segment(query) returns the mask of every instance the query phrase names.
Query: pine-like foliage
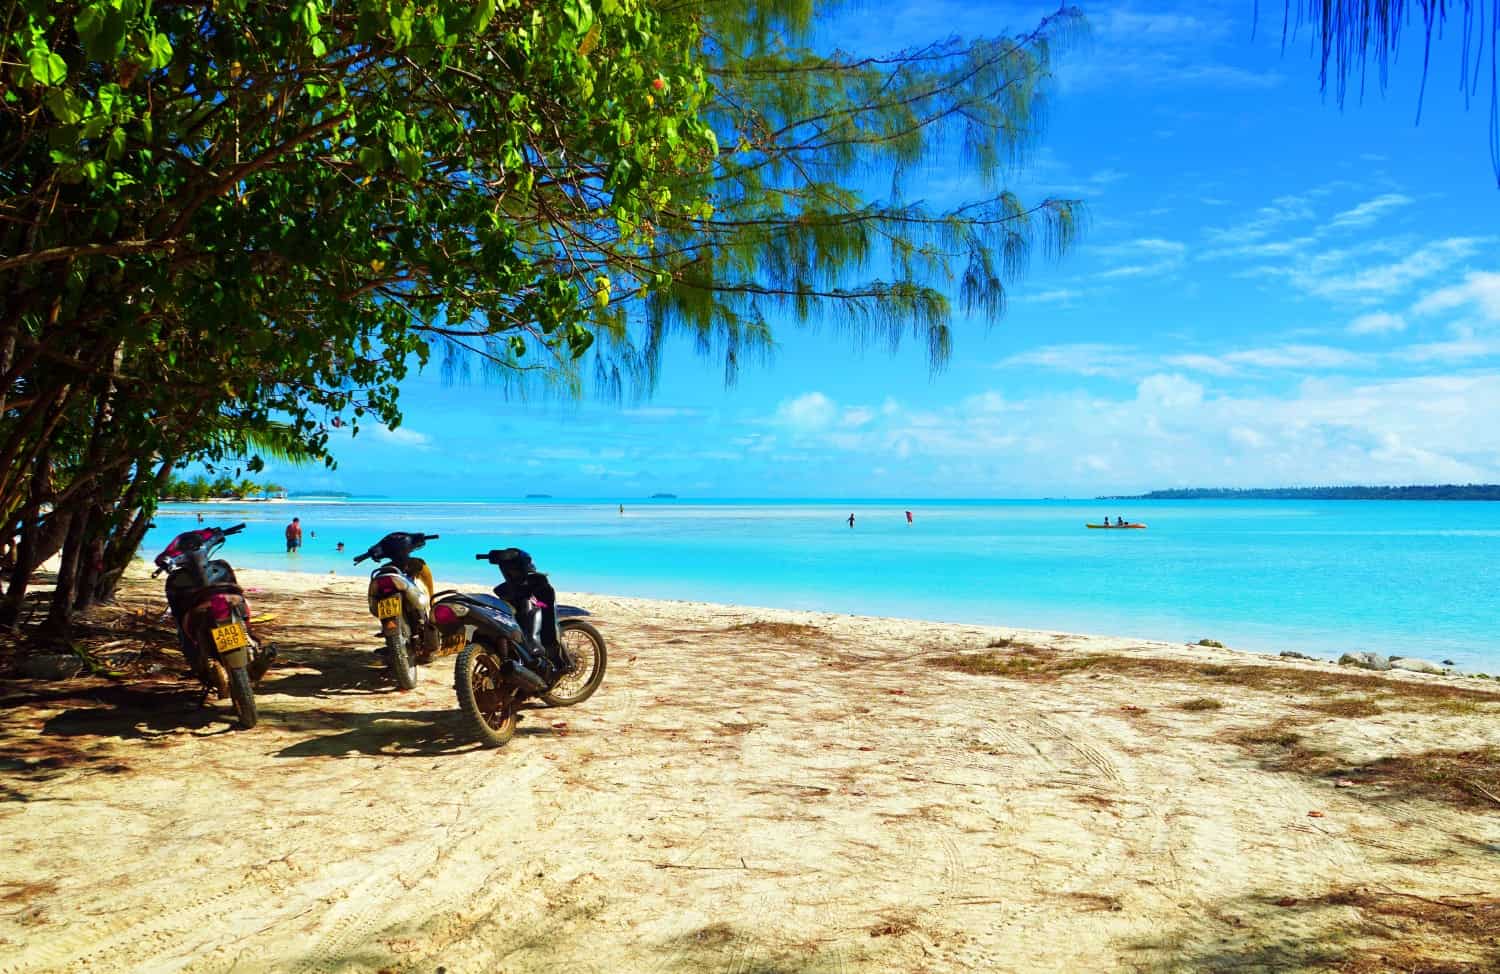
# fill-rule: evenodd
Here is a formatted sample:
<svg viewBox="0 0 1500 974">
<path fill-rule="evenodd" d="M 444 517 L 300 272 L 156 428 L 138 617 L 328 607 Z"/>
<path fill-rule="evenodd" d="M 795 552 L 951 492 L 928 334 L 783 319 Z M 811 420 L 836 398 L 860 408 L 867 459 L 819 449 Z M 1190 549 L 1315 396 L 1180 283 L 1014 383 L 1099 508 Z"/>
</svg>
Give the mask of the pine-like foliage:
<svg viewBox="0 0 1500 974">
<path fill-rule="evenodd" d="M 1006 291 L 1036 251 L 1058 256 L 1075 240 L 1084 214 L 1080 200 L 1022 200 L 1002 186 L 1043 134 L 1054 53 L 1086 30 L 1081 13 L 1064 7 L 1024 34 L 968 41 L 952 38 L 882 54 L 850 54 L 818 42 L 847 4 L 792 0 L 712 0 L 689 8 L 699 24 L 710 93 L 705 109 L 721 147 L 710 168 L 686 174 L 673 197 L 710 203 L 668 208 L 648 235 L 648 245 L 620 260 L 613 270 L 629 282 L 616 292 L 640 298 L 644 316 L 622 301 L 620 325 L 597 359 L 606 380 L 617 381 L 624 371 L 649 385 L 667 338 L 682 333 L 720 360 L 729 382 L 746 355 L 764 352 L 782 327 L 828 325 L 847 333 L 856 345 L 917 341 L 935 370 L 947 362 L 956 311 L 993 321 L 1005 310 Z M 968 176 L 982 198 L 943 208 L 904 200 L 900 191 L 913 177 L 934 172 Z"/>
</svg>

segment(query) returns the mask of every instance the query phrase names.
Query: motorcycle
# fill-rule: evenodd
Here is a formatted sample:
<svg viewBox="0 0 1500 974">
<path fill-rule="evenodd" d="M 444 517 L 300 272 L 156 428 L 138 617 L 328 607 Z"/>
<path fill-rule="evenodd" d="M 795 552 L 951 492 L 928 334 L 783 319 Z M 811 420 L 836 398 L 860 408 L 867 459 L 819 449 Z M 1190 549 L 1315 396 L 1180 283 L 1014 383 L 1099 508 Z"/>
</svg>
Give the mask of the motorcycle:
<svg viewBox="0 0 1500 974">
<path fill-rule="evenodd" d="M 440 536 L 394 531 L 352 560 L 356 564 L 369 559 L 385 562 L 371 572 L 367 594 L 371 613 L 379 620 L 385 643 L 383 654 L 399 688 L 403 690 L 413 689 L 417 681 L 417 662 L 428 660 L 438 647 L 438 632 L 429 619 L 429 607 L 433 584 L 430 570 L 422 559 L 413 557 L 412 553 Z"/>
<path fill-rule="evenodd" d="M 226 529 L 211 527 L 179 533 L 155 559 L 154 578 L 166 572 L 165 590 L 169 607 L 178 629 L 180 647 L 191 668 L 205 688 L 200 704 L 205 703 L 210 692 L 231 700 L 242 729 L 254 728 L 258 718 L 253 686 L 265 673 L 275 656 L 274 646 L 258 643 L 251 634 L 249 607 L 229 562 L 212 557 L 228 537 L 239 533 L 247 526 L 242 523 Z"/>
<path fill-rule="evenodd" d="M 548 707 L 574 706 L 590 698 L 603 681 L 607 662 L 606 642 L 595 627 L 582 619 L 591 613 L 579 607 L 557 605 L 551 585 L 522 550 L 511 548 L 494 550 L 474 556 L 500 568 L 504 581 L 489 595 L 444 591 L 434 597 L 432 618 L 446 640 L 458 635 L 464 644 L 455 662 L 455 688 L 460 708 L 475 732 L 488 747 L 501 747 L 513 737 L 521 704 L 535 697 Z"/>
</svg>

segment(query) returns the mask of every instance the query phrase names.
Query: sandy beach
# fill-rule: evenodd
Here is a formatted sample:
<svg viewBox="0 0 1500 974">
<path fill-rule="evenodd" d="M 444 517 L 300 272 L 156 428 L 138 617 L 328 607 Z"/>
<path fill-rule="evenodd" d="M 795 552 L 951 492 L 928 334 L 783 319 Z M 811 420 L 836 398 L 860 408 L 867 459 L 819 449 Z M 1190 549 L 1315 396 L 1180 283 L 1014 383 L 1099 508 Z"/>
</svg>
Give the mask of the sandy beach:
<svg viewBox="0 0 1500 974">
<path fill-rule="evenodd" d="M 1483 680 L 1362 672 L 1197 646 L 886 619 L 569 594 L 594 612 L 612 655 L 603 689 L 577 709 L 529 711 L 509 747 L 479 749 L 457 719 L 450 658 L 424 668 L 416 691 L 398 694 L 378 666 L 361 580 L 248 570 L 240 575 L 282 658 L 259 688 L 261 726 L 237 733 L 224 702 L 201 710 L 174 651 L 158 583 L 132 576 L 117 607 L 99 612 L 83 642 L 118 654 L 120 674 L 53 682 L 7 680 L 0 698 L 0 830 L 0 972 L 82 971 L 723 972 L 727 974 L 1008 971 L 1483 971 L 1500 969 L 1500 685 Z"/>
</svg>

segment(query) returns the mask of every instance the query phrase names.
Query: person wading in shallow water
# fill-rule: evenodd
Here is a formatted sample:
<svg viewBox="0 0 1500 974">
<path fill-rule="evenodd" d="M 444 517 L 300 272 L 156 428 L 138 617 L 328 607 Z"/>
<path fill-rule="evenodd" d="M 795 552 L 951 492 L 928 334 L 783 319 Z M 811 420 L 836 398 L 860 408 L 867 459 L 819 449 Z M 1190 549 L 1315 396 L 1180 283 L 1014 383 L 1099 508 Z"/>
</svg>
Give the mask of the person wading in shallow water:
<svg viewBox="0 0 1500 974">
<path fill-rule="evenodd" d="M 855 526 L 855 516 L 852 512 L 848 518 L 848 524 L 851 529 Z"/>
<path fill-rule="evenodd" d="M 291 522 L 285 529 L 286 549 L 288 553 L 296 552 L 300 547 L 302 543 L 302 531 L 299 518 L 294 517 Z"/>
</svg>

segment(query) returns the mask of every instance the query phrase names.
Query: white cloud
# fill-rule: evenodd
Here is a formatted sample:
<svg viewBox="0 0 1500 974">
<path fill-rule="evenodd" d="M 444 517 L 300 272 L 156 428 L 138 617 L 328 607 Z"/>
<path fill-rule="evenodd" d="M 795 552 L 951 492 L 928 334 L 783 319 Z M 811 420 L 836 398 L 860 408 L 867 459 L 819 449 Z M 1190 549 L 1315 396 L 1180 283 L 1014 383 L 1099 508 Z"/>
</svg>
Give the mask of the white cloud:
<svg viewBox="0 0 1500 974">
<path fill-rule="evenodd" d="M 1310 370 L 1326 370 L 1367 366 L 1371 363 L 1368 356 L 1345 349 L 1323 345 L 1286 344 L 1278 346 L 1237 351 L 1223 357 L 1226 362 L 1266 369 Z"/>
<path fill-rule="evenodd" d="M 966 397 L 961 404 L 964 411 L 970 413 L 998 413 L 1008 411 L 1017 408 L 1008 402 L 1000 392 L 993 390 L 988 390 L 983 393 Z"/>
<path fill-rule="evenodd" d="M 829 398 L 820 392 L 813 391 L 782 402 L 778 408 L 775 419 L 778 423 L 799 430 L 815 430 L 827 427 L 833 422 L 838 412 L 837 405 Z"/>
<path fill-rule="evenodd" d="M 372 435 L 377 439 L 405 448 L 425 451 L 432 449 L 431 441 L 427 435 L 406 427 L 400 427 L 393 429 L 378 424 L 371 427 Z"/>
<path fill-rule="evenodd" d="M 1105 344 L 1078 343 L 1042 347 L 1011 355 L 997 364 L 999 368 L 1029 368 L 1036 367 L 1088 376 L 1124 376 L 1141 370 L 1142 363 L 1138 356 L 1127 349 Z"/>
<path fill-rule="evenodd" d="M 1302 372 L 1368 368 L 1378 361 L 1374 355 L 1328 345 L 1294 343 L 1234 350 L 1218 354 L 1180 353 L 1152 356 L 1130 347 L 1093 343 L 1046 346 L 1012 355 L 998 363 L 998 367 L 1009 369 L 1041 368 L 1077 375 L 1128 378 L 1166 369 L 1175 369 L 1215 376 L 1228 376 L 1251 370 Z"/>
<path fill-rule="evenodd" d="M 1218 376 L 1225 376 L 1233 374 L 1236 370 L 1232 364 L 1219 357 L 1202 354 L 1189 353 L 1166 356 L 1163 361 L 1170 366 Z"/>
<path fill-rule="evenodd" d="M 1180 267 L 1188 247 L 1182 242 L 1158 238 L 1139 238 L 1134 240 L 1096 247 L 1095 251 L 1108 258 L 1134 262 L 1105 271 L 1095 276 L 1108 279 L 1156 275 L 1170 272 Z"/>
<path fill-rule="evenodd" d="M 1411 362 L 1424 363 L 1438 362 L 1445 363 L 1460 363 L 1488 358 L 1500 355 L 1500 338 L 1477 338 L 1471 335 L 1461 335 L 1449 340 L 1411 345 L 1399 350 L 1398 357 Z"/>
<path fill-rule="evenodd" d="M 1386 193 L 1338 214 L 1329 221 L 1334 228 L 1350 228 L 1367 226 L 1375 222 L 1387 211 L 1411 204 L 1414 200 L 1400 193 Z"/>
<path fill-rule="evenodd" d="M 1230 440 L 1240 445 L 1255 450 L 1262 449 L 1269 442 L 1266 435 L 1253 429 L 1242 426 L 1236 426 L 1229 431 Z"/>
<path fill-rule="evenodd" d="M 1154 374 L 1141 381 L 1137 387 L 1137 398 L 1140 402 L 1157 407 L 1175 410 L 1195 406 L 1203 401 L 1204 386 L 1177 374 Z"/>
<path fill-rule="evenodd" d="M 1347 330 L 1350 334 L 1359 335 L 1385 334 L 1403 331 L 1407 326 L 1405 319 L 1400 315 L 1384 312 L 1378 312 L 1359 316 L 1348 325 Z"/>
<path fill-rule="evenodd" d="M 1262 241 L 1273 232 L 1290 223 L 1310 221 L 1316 216 L 1309 197 L 1313 194 L 1286 194 L 1275 198 L 1266 206 L 1259 208 L 1252 218 L 1233 226 L 1207 229 L 1206 234 L 1210 240 L 1228 247 L 1240 247 Z"/>
<path fill-rule="evenodd" d="M 977 490 L 1023 470 L 1034 490 L 1140 488 L 1211 482 L 1242 486 L 1344 482 L 1500 481 L 1500 426 L 1488 420 L 1500 410 L 1500 372 L 1353 382 L 1340 379 L 1306 379 L 1284 392 L 1212 392 L 1184 374 L 1162 371 L 1143 376 L 1130 392 L 1107 397 L 1075 389 L 1014 400 L 991 389 L 946 406 L 883 413 L 856 430 L 833 425 L 803 434 L 803 450 L 829 450 L 828 466 L 843 471 L 853 485 L 874 466 L 906 459 L 903 469 L 929 471 L 929 486 L 951 493 Z"/>
<path fill-rule="evenodd" d="M 1358 262 L 1361 269 L 1347 269 L 1348 258 L 1355 256 L 1356 251 L 1333 251 L 1317 261 L 1303 262 L 1279 268 L 1265 268 L 1264 272 L 1287 277 L 1294 285 L 1311 294 L 1331 298 L 1375 298 L 1399 293 L 1416 283 L 1431 277 L 1480 252 L 1489 238 L 1453 237 L 1419 246 L 1400 259 L 1383 265 L 1369 266 L 1367 262 Z"/>
<path fill-rule="evenodd" d="M 1500 272 L 1472 272 L 1466 275 L 1464 283 L 1440 289 L 1417 302 L 1412 311 L 1419 314 L 1428 314 L 1471 306 L 1475 307 L 1487 318 L 1493 321 L 1500 321 Z"/>
<path fill-rule="evenodd" d="M 704 415 L 704 410 L 695 408 L 674 407 L 666 406 L 640 406 L 621 410 L 621 415 L 632 418 L 649 419 L 677 419 L 698 417 Z"/>
<path fill-rule="evenodd" d="M 1056 288 L 1033 294 L 1022 294 L 1015 297 L 1016 301 L 1049 304 L 1070 304 L 1077 299 L 1083 296 L 1084 292 L 1078 289 L 1066 288 Z"/>
</svg>

